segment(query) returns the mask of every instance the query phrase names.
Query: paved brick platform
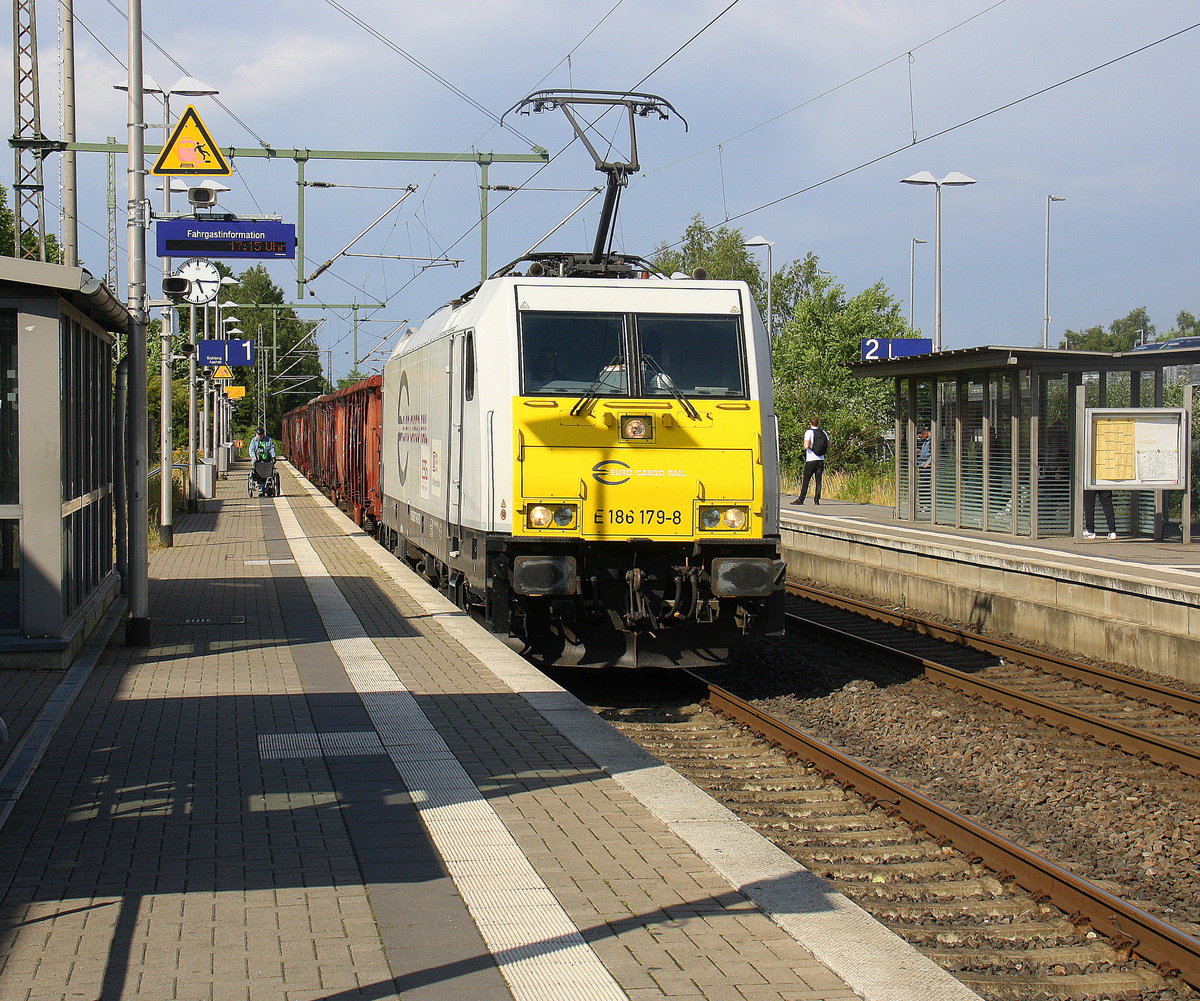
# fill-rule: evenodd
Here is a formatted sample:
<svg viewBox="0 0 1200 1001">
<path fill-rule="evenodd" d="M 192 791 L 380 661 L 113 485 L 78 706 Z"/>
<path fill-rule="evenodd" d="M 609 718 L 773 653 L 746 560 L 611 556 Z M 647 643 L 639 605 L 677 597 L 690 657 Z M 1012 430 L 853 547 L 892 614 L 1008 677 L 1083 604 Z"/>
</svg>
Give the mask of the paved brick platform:
<svg viewBox="0 0 1200 1001">
<path fill-rule="evenodd" d="M 803 999 L 967 999 L 975 997 L 676 775 L 639 750 L 442 600 L 285 469 L 283 498 L 247 498 L 236 470 L 209 511 L 181 519 L 172 548 L 151 553 L 153 645 L 142 651 L 111 645 L 96 656 L 0 831 L 0 997 L 6 1001 L 463 1001 L 621 1001 L 799 1001 Z M 0 677 L 25 721 L 45 694 L 44 677 Z"/>
</svg>

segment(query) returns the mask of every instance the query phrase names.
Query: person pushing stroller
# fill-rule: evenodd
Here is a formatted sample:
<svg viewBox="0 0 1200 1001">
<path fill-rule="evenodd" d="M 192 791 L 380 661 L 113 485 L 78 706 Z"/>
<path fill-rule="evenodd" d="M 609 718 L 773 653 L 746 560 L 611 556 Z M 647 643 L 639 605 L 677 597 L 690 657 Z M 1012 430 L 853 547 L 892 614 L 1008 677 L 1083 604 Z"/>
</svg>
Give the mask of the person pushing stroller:
<svg viewBox="0 0 1200 1001">
<path fill-rule="evenodd" d="M 262 427 L 258 427 L 249 447 L 249 454 L 253 464 L 251 476 L 253 484 L 257 486 L 258 496 L 265 496 L 268 486 L 274 481 L 276 453 L 274 442 Z"/>
</svg>

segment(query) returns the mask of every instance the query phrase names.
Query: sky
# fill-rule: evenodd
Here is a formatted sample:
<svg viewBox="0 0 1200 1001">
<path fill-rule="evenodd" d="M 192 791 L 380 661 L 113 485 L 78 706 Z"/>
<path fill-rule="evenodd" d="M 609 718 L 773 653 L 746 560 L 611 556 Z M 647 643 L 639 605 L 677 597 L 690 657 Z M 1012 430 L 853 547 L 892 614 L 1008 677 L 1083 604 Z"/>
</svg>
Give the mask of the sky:
<svg viewBox="0 0 1200 1001">
<path fill-rule="evenodd" d="M 1200 231 L 1200 137 L 1194 69 L 1200 49 L 1200 7 L 1160 0 L 737 0 L 586 0 L 536 5 L 516 0 L 208 0 L 204 5 L 144 4 L 144 69 L 166 88 L 188 74 L 220 90 L 219 97 L 172 98 L 172 117 L 191 100 L 219 146 L 333 150 L 528 153 L 534 144 L 555 154 L 550 165 L 492 164 L 488 182 L 524 189 L 489 193 L 488 270 L 520 256 L 604 181 L 560 112 L 496 119 L 536 88 L 631 89 L 662 96 L 683 118 L 638 120 L 639 171 L 623 194 L 614 250 L 644 256 L 681 237 L 692 216 L 772 241 L 775 269 L 812 251 L 850 296 L 881 280 L 926 337 L 934 326 L 934 189 L 898 183 L 918 171 L 964 173 L 978 183 L 942 189 L 943 347 L 1041 344 L 1044 311 L 1047 195 L 1064 198 L 1050 207 L 1049 288 L 1051 345 L 1067 330 L 1104 325 L 1145 306 L 1160 334 L 1173 328 L 1179 310 L 1200 313 L 1196 236 Z M 337 375 L 380 367 L 396 332 L 419 321 L 481 279 L 480 170 L 471 162 L 311 161 L 305 178 L 337 186 L 304 189 L 306 277 L 382 218 L 324 272 L 305 286 L 305 318 L 326 318 L 317 335 Z M 78 139 L 92 143 L 127 135 L 126 75 L 128 32 L 123 0 L 75 0 Z M 237 158 L 220 208 L 248 218 L 276 215 L 295 223 L 298 209 L 295 161 Z M 80 153 L 80 253 L 86 268 L 103 275 L 107 262 L 106 155 Z M 40 0 L 38 30 L 43 132 L 60 136 L 59 7 Z M 597 197 L 540 249 L 591 250 L 600 204 Z M 58 164 L 46 161 L 48 226 L 57 232 L 61 198 Z M 125 293 L 125 162 L 118 159 L 120 295 Z M 270 261 L 272 278 L 297 302 L 296 262 Z M 623 123 L 610 114 L 595 129 L 624 153 Z M 147 143 L 163 141 L 161 104 L 149 97 Z M 148 272 L 152 294 L 163 273 L 150 234 Z M 381 304 L 359 310 L 357 357 L 352 316 L 349 303 Z M 459 266 L 423 267 L 416 257 L 459 260 Z M 417 189 L 390 212 L 408 184 Z M 228 261 L 235 273 L 256 262 Z"/>
</svg>

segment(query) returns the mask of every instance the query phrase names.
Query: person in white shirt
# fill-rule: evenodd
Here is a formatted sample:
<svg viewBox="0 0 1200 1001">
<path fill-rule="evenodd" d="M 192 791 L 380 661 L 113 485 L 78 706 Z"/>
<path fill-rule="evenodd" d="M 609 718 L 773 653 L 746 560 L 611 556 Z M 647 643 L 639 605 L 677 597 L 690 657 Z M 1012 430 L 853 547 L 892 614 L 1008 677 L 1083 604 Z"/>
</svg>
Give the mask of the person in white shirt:
<svg viewBox="0 0 1200 1001">
<path fill-rule="evenodd" d="M 810 482 L 815 480 L 814 503 L 819 506 L 822 492 L 822 482 L 825 457 L 829 442 L 829 436 L 819 425 L 818 418 L 812 418 L 804 437 L 805 465 L 800 493 L 792 503 L 801 505 L 805 502 Z"/>
</svg>

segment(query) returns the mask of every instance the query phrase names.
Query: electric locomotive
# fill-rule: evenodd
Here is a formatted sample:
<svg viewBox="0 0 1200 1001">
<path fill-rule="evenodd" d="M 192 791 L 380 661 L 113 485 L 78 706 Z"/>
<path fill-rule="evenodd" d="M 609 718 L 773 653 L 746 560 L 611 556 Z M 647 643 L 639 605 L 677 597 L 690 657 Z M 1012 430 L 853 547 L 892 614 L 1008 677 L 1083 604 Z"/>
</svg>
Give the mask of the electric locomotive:
<svg viewBox="0 0 1200 1001">
<path fill-rule="evenodd" d="M 767 334 L 745 283 L 660 275 L 639 259 L 609 254 L 535 254 L 507 266 L 403 336 L 386 365 L 383 382 L 382 525 L 386 541 L 428 578 L 536 661 L 553 664 L 663 666 L 720 662 L 738 636 L 783 630 L 783 566 L 778 557 L 778 459 Z"/>
</svg>

